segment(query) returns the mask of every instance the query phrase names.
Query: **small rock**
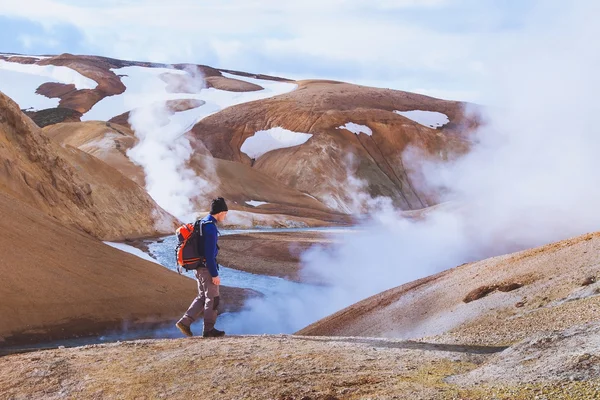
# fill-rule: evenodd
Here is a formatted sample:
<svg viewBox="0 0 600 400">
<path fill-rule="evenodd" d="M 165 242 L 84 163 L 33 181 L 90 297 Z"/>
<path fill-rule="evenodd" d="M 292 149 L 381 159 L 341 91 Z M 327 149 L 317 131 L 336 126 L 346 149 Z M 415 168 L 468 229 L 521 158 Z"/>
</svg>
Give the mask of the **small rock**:
<svg viewBox="0 0 600 400">
<path fill-rule="evenodd" d="M 520 288 L 524 286 L 522 283 L 512 282 L 514 283 L 504 283 L 498 286 L 498 290 L 502 292 L 508 292 L 513 291 Z"/>
<path fill-rule="evenodd" d="M 594 276 L 589 276 L 582 282 L 581 286 L 587 286 L 592 284 L 596 282 L 596 277 Z"/>
<path fill-rule="evenodd" d="M 495 291 L 498 287 L 497 285 L 485 285 L 487 286 L 482 286 L 475 289 L 468 293 L 463 300 L 464 303 L 468 303 L 479 299 L 486 296 L 491 293 Z"/>
</svg>

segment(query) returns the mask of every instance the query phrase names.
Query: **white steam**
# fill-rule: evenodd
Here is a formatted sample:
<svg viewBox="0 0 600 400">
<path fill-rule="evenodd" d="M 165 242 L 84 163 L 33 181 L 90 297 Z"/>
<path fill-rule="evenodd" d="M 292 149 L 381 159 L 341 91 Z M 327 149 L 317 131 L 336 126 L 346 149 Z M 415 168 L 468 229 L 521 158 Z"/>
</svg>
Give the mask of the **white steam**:
<svg viewBox="0 0 600 400">
<path fill-rule="evenodd" d="M 600 60 L 600 49 L 589 42 L 600 35 L 600 25 L 596 24 L 599 7 L 592 3 L 575 2 L 570 13 L 562 13 L 562 24 L 553 23 L 545 30 L 543 22 L 549 17 L 541 11 L 530 23 L 529 35 L 495 48 L 495 56 L 488 61 L 486 89 L 489 93 L 488 124 L 477 132 L 477 141 L 469 154 L 450 164 L 427 164 L 422 172 L 429 182 L 444 190 L 446 205 L 432 209 L 419 221 L 403 219 L 398 213 L 385 208 L 374 214 L 371 222 L 361 227 L 359 232 L 349 235 L 334 249 L 312 249 L 303 255 L 304 273 L 327 282 L 332 286 L 319 291 L 299 290 L 274 302 L 263 302 L 257 310 L 270 318 L 269 332 L 292 326 L 296 329 L 366 297 L 401 284 L 469 261 L 535 246 L 600 229 L 600 103 L 597 98 L 600 88 L 600 78 L 597 70 Z M 553 2 L 542 3 L 551 8 Z"/>
<path fill-rule="evenodd" d="M 188 162 L 194 150 L 185 135 L 198 120 L 198 111 L 193 108 L 187 111 L 175 112 L 169 108 L 168 103 L 164 99 L 166 82 L 158 87 L 150 86 L 147 92 L 139 94 L 140 103 L 148 105 L 135 108 L 130 112 L 129 121 L 138 139 L 139 143 L 127 153 L 131 160 L 143 167 L 146 177 L 146 189 L 152 198 L 163 208 L 173 215 L 182 220 L 191 220 L 195 217 L 193 200 L 210 190 L 208 182 L 200 177 L 188 166 Z M 180 92 L 194 93 L 204 87 L 203 76 L 199 70 L 185 70 L 191 79 L 184 79 L 180 85 Z M 190 86 L 186 89 L 181 86 Z M 156 100 L 151 102 L 152 97 Z"/>
<path fill-rule="evenodd" d="M 115 109 L 109 102 L 119 103 L 125 102 L 128 109 L 134 109 L 130 113 L 129 122 L 140 140 L 139 144 L 128 152 L 129 157 L 144 168 L 148 192 L 161 207 L 182 220 L 193 220 L 195 213 L 194 204 L 210 195 L 220 184 L 212 157 L 199 157 L 204 161 L 200 178 L 187 164 L 194 151 L 194 147 L 185 135 L 199 121 L 230 106 L 267 98 L 289 92 L 297 88 L 297 84 L 257 79 L 222 73 L 223 79 L 250 82 L 263 88 L 259 90 L 246 92 L 229 91 L 213 88 L 205 88 L 204 80 L 200 70 L 192 66 L 184 71 L 136 67 L 128 67 L 126 76 L 122 78 L 127 87 L 124 95 L 108 97 L 109 103 L 102 105 L 109 110 Z M 184 111 L 172 111 L 169 106 L 177 107 L 181 105 L 190 104 L 194 107 Z M 98 113 L 105 112 L 105 109 L 98 109 Z M 114 71 L 119 74 L 120 69 Z"/>
<path fill-rule="evenodd" d="M 321 196 L 323 202 L 331 209 L 357 216 L 367 215 L 384 209 L 388 210 L 392 208 L 392 199 L 385 197 L 372 197 L 367 191 L 369 182 L 356 176 L 356 172 L 358 169 L 358 162 L 353 153 L 348 153 L 341 161 L 345 169 L 345 180 L 338 182 L 331 182 L 336 189 Z"/>
</svg>

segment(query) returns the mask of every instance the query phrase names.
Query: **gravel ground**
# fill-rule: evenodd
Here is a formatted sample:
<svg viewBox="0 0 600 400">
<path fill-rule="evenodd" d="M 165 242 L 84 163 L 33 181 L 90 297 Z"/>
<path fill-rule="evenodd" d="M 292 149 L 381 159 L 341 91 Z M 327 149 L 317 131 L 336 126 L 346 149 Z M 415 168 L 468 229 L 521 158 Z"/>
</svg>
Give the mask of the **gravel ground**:
<svg viewBox="0 0 600 400">
<path fill-rule="evenodd" d="M 553 398 L 593 399 L 599 387 L 598 381 L 541 381 L 527 384 L 495 382 L 494 386 L 486 384 L 472 386 L 454 383 L 448 377 L 468 374 L 496 357 L 501 348 L 434 344 L 420 342 L 365 338 L 337 338 L 263 335 L 208 339 L 148 340 L 50 350 L 4 357 L 0 359 L 0 398 L 15 399 L 154 399 L 158 398 L 307 400 L 312 399 L 530 399 L 552 393 Z"/>
</svg>

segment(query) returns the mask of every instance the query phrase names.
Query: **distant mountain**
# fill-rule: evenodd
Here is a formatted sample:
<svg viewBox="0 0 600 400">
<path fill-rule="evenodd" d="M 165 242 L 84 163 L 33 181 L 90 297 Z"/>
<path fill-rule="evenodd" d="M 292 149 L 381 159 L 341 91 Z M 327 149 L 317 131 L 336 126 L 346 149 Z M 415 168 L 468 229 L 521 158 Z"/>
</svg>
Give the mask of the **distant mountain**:
<svg viewBox="0 0 600 400">
<path fill-rule="evenodd" d="M 469 133 L 479 121 L 465 115 L 464 104 L 395 90 L 371 88 L 333 81 L 291 81 L 283 78 L 217 69 L 202 65 L 178 64 L 170 65 L 125 61 L 101 57 L 64 54 L 57 56 L 0 55 L 0 90 L 14 98 L 22 109 L 58 143 L 73 146 L 95 156 L 146 188 L 161 205 L 171 211 L 148 186 L 148 167 L 131 157 L 130 149 L 137 145 L 147 126 L 131 126 L 131 112 L 158 107 L 165 115 L 155 112 L 152 128 L 173 139 L 161 143 L 166 147 L 183 138 L 191 147 L 190 158 L 183 167 L 208 183 L 205 188 L 190 199 L 197 211 L 205 210 L 210 196 L 223 195 L 232 203 L 231 223 L 242 225 L 296 226 L 348 223 L 354 214 L 366 208 L 360 193 L 389 197 L 398 208 L 410 210 L 423 208 L 437 203 L 437 196 L 415 172 L 415 164 L 407 162 L 402 152 L 409 146 L 421 149 L 423 157 L 442 161 L 469 150 Z"/>
<path fill-rule="evenodd" d="M 411 176 L 412 166 L 403 159 L 403 151 L 410 145 L 423 151 L 425 157 L 442 161 L 453 155 L 469 151 L 468 133 L 474 123 L 464 115 L 463 104 L 400 91 L 365 87 L 340 82 L 322 81 L 299 81 L 296 90 L 272 98 L 233 106 L 200 121 L 192 130 L 195 138 L 205 146 L 214 157 L 241 163 L 275 179 L 287 186 L 311 195 L 331 210 L 346 213 L 358 212 L 354 204 L 357 188 L 348 177 L 349 172 L 365 183 L 363 190 L 374 197 L 383 196 L 391 198 L 397 208 L 407 210 L 420 209 L 435 204 L 437 200 L 435 194 L 423 190 L 424 182 L 415 182 Z M 255 142 L 292 142 L 308 134 L 307 140 L 301 144 L 266 152 L 257 152 L 252 147 Z M 413 110 L 421 112 L 414 115 L 400 113 Z M 445 119 L 439 128 L 435 118 Z M 269 201 L 268 193 L 260 200 Z"/>
</svg>

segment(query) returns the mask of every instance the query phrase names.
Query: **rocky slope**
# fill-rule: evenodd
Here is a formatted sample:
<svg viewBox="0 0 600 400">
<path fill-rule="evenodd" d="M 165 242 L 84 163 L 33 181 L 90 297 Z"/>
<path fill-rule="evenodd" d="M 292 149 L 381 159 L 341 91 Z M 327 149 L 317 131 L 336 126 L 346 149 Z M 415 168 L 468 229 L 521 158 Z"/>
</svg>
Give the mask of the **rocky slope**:
<svg viewBox="0 0 600 400">
<path fill-rule="evenodd" d="M 177 221 L 154 202 L 142 187 L 99 159 L 70 146 L 60 147 L 47 138 L 31 120 L 23 114 L 12 100 L 0 93 L 0 153 L 3 163 L 0 173 L 0 189 L 56 218 L 63 223 L 76 226 L 97 237 L 109 240 L 154 235 L 161 233 L 171 233 Z"/>
<path fill-rule="evenodd" d="M 126 152 L 134 146 L 138 141 L 133 132 L 125 126 L 110 122 L 92 121 L 87 122 L 65 123 L 60 123 L 47 126 L 41 131 L 47 136 L 64 147 L 69 146 L 76 148 L 97 158 L 119 171 L 126 177 L 132 180 L 141 187 L 145 187 L 145 177 L 143 169 L 138 165 L 134 164 L 127 156 Z"/>
<path fill-rule="evenodd" d="M 317 335 L 368 336 L 406 338 L 429 337 L 433 340 L 449 343 L 500 345 L 511 344 L 543 331 L 562 330 L 597 320 L 600 303 L 600 285 L 596 280 L 600 273 L 600 233 L 593 233 L 541 247 L 460 266 L 429 277 L 394 288 L 355 304 L 300 331 L 301 334 Z"/>
</svg>

